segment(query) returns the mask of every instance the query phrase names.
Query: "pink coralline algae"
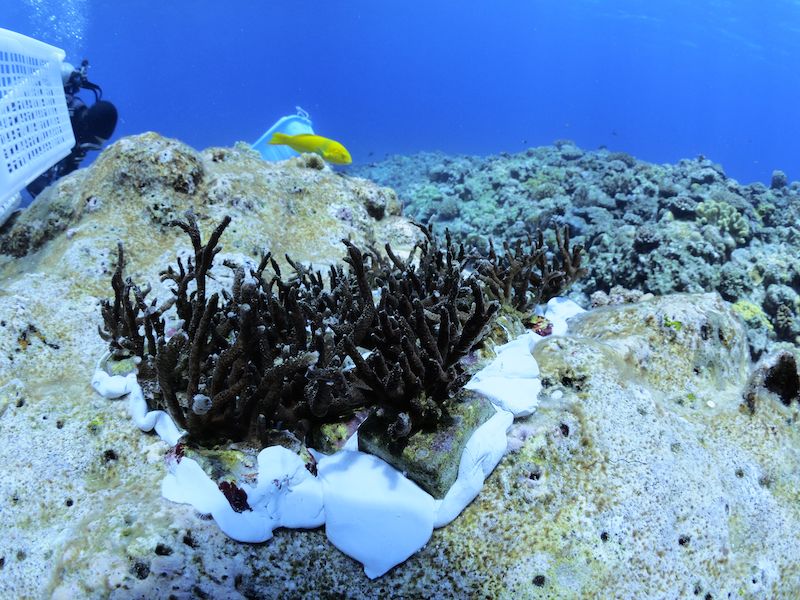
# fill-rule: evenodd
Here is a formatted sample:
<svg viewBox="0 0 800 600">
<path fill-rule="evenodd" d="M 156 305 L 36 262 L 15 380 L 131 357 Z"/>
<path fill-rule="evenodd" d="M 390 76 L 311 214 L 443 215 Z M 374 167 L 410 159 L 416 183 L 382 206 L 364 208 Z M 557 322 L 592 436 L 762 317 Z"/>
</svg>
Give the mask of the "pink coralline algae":
<svg viewBox="0 0 800 600">
<path fill-rule="evenodd" d="M 551 335 L 553 331 L 553 324 L 545 318 L 537 315 L 532 318 L 526 325 L 526 326 L 539 336 L 545 337 Z"/>
</svg>

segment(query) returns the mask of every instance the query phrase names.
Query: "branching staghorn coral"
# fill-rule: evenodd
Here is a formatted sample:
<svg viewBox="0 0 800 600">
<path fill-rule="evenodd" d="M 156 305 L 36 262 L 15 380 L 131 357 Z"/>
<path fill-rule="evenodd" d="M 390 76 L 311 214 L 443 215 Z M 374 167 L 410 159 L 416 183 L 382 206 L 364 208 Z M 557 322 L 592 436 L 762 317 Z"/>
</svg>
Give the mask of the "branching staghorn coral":
<svg viewBox="0 0 800 600">
<path fill-rule="evenodd" d="M 504 241 L 504 254 L 498 256 L 490 239 L 489 256 L 476 258 L 476 268 L 479 278 L 493 297 L 519 311 L 525 312 L 561 294 L 586 273 L 586 269 L 581 267 L 583 247 L 579 245 L 570 248 L 568 227 L 561 230 L 555 229 L 556 245 L 559 252 L 548 259 L 548 248 L 545 244 L 542 232 L 538 232 L 535 240 L 528 239 L 528 249 L 518 240 L 513 246 Z"/>
<path fill-rule="evenodd" d="M 134 307 L 127 299 L 130 291 L 139 289 L 129 281 L 120 284 L 124 262 L 120 259 L 112 282 L 116 301 L 102 305 L 105 327 L 101 333 L 111 346 L 127 349 L 143 359 L 142 376 L 152 375 L 157 390 L 153 399 L 156 405 L 165 408 L 180 427 L 187 430 L 191 438 L 201 442 L 229 439 L 261 441 L 269 427 L 280 421 L 287 429 L 295 429 L 301 419 L 280 400 L 294 389 L 301 389 L 305 370 L 316 358 L 307 347 L 305 331 L 294 326 L 303 315 L 292 304 L 292 294 L 280 299 L 262 290 L 270 290 L 274 281 L 264 282 L 262 275 L 271 256 L 266 255 L 255 272 L 246 273 L 244 266 L 227 265 L 235 271 L 232 291 L 207 297 L 207 279 L 217 253 L 219 238 L 231 220 L 227 217 L 214 231 L 205 245 L 201 243 L 199 228 L 193 214 L 187 213 L 187 220 L 170 223 L 185 231 L 192 242 L 195 257 L 185 264 L 178 258 L 177 269 L 171 267 L 161 273 L 162 281 L 174 281 L 173 298 L 159 309 L 144 306 L 143 299 Z M 163 314 L 174 304 L 181 329 L 167 340 Z M 138 325 L 143 325 L 148 343 L 144 344 L 138 332 Z"/>
<path fill-rule="evenodd" d="M 538 285 L 537 298 L 558 292 L 580 272 L 580 253 L 558 237 L 563 263 L 547 262 L 541 235 L 533 261 L 519 249 L 506 260 L 490 255 L 488 274 L 463 275 L 467 257 L 463 247 L 454 245 L 448 233 L 443 247 L 429 228 L 420 227 L 424 236 L 405 261 L 398 258 L 387 243 L 385 258 L 373 250 L 365 253 L 345 239 L 347 269 L 333 265 L 324 276 L 285 257 L 294 274 L 283 278 L 279 264 L 267 253 L 257 265 L 223 262 L 233 273 L 232 288 L 208 295 L 208 282 L 222 235 L 230 220 L 226 216 L 203 245 L 195 216 L 188 212 L 185 220 L 170 223 L 184 231 L 192 242 L 193 257 L 161 272 L 161 280 L 173 282 L 172 297 L 159 306 L 156 300 L 146 301 L 150 288 L 139 288 L 129 279 L 123 279 L 124 255 L 120 244 L 118 262 L 112 281 L 115 301 L 102 303 L 104 326 L 100 331 L 116 359 L 133 355 L 142 358 L 140 369 L 151 406 L 164 408 L 195 442 L 208 443 L 245 440 L 264 446 L 274 430 L 288 430 L 304 441 L 314 425 L 338 420 L 366 408 L 373 409 L 396 441 L 418 430 L 434 428 L 448 415 L 448 403 L 468 378 L 461 360 L 479 344 L 488 331 L 500 304 L 486 300 L 481 279 L 497 287 L 507 278 L 519 295 Z M 177 317 L 176 331 L 168 336 L 167 313 L 172 307 Z M 525 287 L 515 282 L 519 272 L 527 278 Z M 528 260 L 530 269 L 517 269 L 517 262 Z M 373 288 L 380 287 L 377 305 Z"/>
<path fill-rule="evenodd" d="M 112 287 L 115 293 L 115 298 L 113 304 L 106 300 L 101 301 L 101 312 L 104 322 L 104 327 L 97 327 L 100 337 L 108 342 L 112 357 L 118 359 L 134 356 L 145 356 L 145 341 L 147 341 L 147 351 L 154 355 L 155 349 L 155 335 L 163 335 L 162 322 L 152 316 L 158 317 L 171 306 L 171 301 L 156 310 L 155 300 L 148 306 L 144 300 L 151 290 L 150 285 L 142 290 L 129 279 L 123 280 L 125 259 L 122 244 L 119 243 L 116 269 L 112 278 Z M 139 333 L 140 327 L 144 327 L 144 336 Z"/>
<path fill-rule="evenodd" d="M 499 308 L 496 303 L 487 303 L 478 281 L 473 276 L 466 280 L 463 275 L 464 249 L 455 247 L 448 233 L 444 249 L 440 247 L 430 228 L 420 227 L 425 239 L 414 248 L 421 250 L 418 264 L 414 265 L 414 251 L 406 262 L 398 259 L 387 243 L 386 252 L 393 266 L 382 273 L 381 299 L 377 311 L 377 322 L 364 345 L 372 351 L 366 358 L 362 357 L 355 345 L 345 338 L 345 349 L 354 363 L 359 386 L 366 386 L 371 403 L 377 406 L 378 416 L 385 420 L 391 439 L 403 438 L 418 429 L 435 427 L 446 414 L 446 403 L 467 380 L 460 360 L 476 346 L 486 334 L 491 320 Z"/>
</svg>

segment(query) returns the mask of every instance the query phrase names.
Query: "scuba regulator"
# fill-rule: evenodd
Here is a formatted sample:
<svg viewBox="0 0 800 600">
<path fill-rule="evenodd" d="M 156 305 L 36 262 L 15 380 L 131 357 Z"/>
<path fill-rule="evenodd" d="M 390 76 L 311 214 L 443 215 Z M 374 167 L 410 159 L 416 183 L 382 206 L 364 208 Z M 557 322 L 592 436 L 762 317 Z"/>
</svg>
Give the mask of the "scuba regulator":
<svg viewBox="0 0 800 600">
<path fill-rule="evenodd" d="M 92 83 L 88 78 L 88 73 L 89 63 L 88 59 L 83 59 L 79 68 L 75 68 L 72 64 L 66 62 L 62 63 L 62 80 L 66 94 L 75 96 L 81 89 L 92 91 L 95 97 L 95 101 L 102 100 L 102 90 L 99 85 Z"/>
</svg>

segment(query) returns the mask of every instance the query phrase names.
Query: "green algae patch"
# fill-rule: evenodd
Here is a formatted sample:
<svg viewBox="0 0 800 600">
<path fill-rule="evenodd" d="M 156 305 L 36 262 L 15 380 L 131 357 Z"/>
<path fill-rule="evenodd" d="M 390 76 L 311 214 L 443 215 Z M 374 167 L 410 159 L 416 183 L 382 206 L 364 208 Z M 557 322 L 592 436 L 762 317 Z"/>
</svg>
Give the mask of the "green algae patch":
<svg viewBox="0 0 800 600">
<path fill-rule="evenodd" d="M 774 332 L 774 327 L 761 307 L 753 302 L 745 299 L 740 299 L 732 305 L 733 311 L 738 315 L 751 327 L 762 327 Z"/>
<path fill-rule="evenodd" d="M 133 357 L 120 360 L 107 360 L 102 366 L 109 375 L 116 376 L 124 376 L 136 372 L 138 363 L 137 359 Z"/>
<path fill-rule="evenodd" d="M 468 390 L 461 389 L 453 401 L 447 403 L 448 418 L 433 431 L 417 431 L 407 438 L 394 442 L 389 437 L 384 424 L 374 414 L 367 418 L 359 429 L 359 450 L 378 456 L 404 474 L 435 498 L 443 498 L 456 479 L 464 448 L 475 430 L 491 418 L 496 412 L 494 406 L 485 398 Z"/>
<path fill-rule="evenodd" d="M 339 422 L 337 423 L 325 423 L 319 426 L 314 432 L 312 436 L 312 444 L 314 448 L 323 453 L 329 453 L 334 452 L 343 445 L 352 433 L 346 422 Z"/>
<path fill-rule="evenodd" d="M 560 424 L 565 415 L 561 409 L 544 409 L 514 427 L 534 427 L 538 433 L 529 438 L 519 452 L 508 454 L 488 480 L 480 495 L 457 520 L 458 526 L 437 531 L 432 542 L 438 547 L 460 547 L 465 550 L 450 556 L 455 572 L 482 572 L 484 580 L 480 591 L 490 597 L 506 598 L 553 597 L 591 597 L 614 584 L 613 561 L 607 561 L 602 534 L 593 521 L 595 516 L 610 506 L 609 491 L 603 489 L 603 459 L 594 445 L 581 443 L 579 434 L 574 444 L 564 447 Z M 503 506 L 502 519 L 495 512 L 497 506 Z M 581 565 L 579 570 L 574 569 L 575 562 Z"/>
<path fill-rule="evenodd" d="M 310 437 L 310 447 L 324 454 L 332 454 L 341 449 L 347 441 L 358 429 L 361 424 L 369 414 L 369 410 L 361 410 L 345 420 L 332 423 L 324 423 L 313 428 Z M 301 451 L 301 457 L 308 463 L 309 461 L 303 456 Z"/>
<path fill-rule="evenodd" d="M 215 447 L 210 449 L 182 444 L 183 456 L 195 460 L 212 481 L 217 482 L 224 480 L 231 481 L 237 481 L 244 480 L 253 483 L 257 474 L 257 451 L 253 449 L 241 449 L 226 447 Z"/>
<path fill-rule="evenodd" d="M 92 434 L 98 434 L 102 428 L 105 422 L 103 418 L 99 415 L 95 415 L 86 425 L 87 430 Z"/>
</svg>

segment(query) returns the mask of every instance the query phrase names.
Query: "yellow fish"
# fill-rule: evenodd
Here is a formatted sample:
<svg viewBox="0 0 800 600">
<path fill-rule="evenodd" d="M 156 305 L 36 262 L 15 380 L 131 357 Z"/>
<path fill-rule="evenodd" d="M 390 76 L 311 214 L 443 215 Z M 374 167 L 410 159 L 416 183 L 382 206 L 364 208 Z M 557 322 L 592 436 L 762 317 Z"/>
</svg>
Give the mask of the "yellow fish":
<svg viewBox="0 0 800 600">
<path fill-rule="evenodd" d="M 274 133 L 269 143 L 273 145 L 286 145 L 298 152 L 311 152 L 316 153 L 323 157 L 326 161 L 336 164 L 350 164 L 352 160 L 350 155 L 346 148 L 339 142 L 320 136 L 312 134 L 305 134 L 289 135 L 282 133 Z"/>
</svg>

